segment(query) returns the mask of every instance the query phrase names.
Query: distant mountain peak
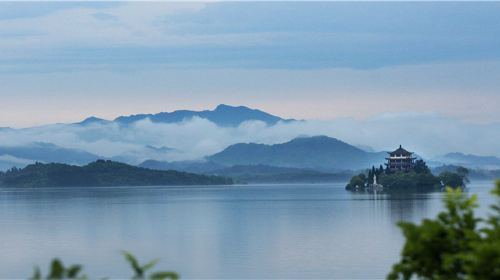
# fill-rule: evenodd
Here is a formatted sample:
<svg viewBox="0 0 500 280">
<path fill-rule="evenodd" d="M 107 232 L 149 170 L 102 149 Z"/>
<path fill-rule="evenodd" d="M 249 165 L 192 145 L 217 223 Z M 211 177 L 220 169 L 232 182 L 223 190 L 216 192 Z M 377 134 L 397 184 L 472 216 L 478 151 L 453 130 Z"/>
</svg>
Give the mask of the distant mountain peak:
<svg viewBox="0 0 500 280">
<path fill-rule="evenodd" d="M 223 111 L 246 111 L 261 112 L 266 113 L 258 109 L 253 109 L 246 106 L 238 105 L 240 106 L 234 106 L 226 104 L 219 104 L 213 109 L 215 110 L 207 110 L 212 112 Z"/>
<path fill-rule="evenodd" d="M 220 126 L 237 126 L 246 121 L 261 121 L 269 125 L 273 125 L 281 121 L 286 122 L 295 121 L 290 119 L 284 119 L 257 109 L 253 109 L 243 106 L 233 106 L 225 104 L 220 104 L 213 110 L 194 111 L 188 110 L 178 110 L 171 112 L 162 112 L 155 114 L 140 114 L 117 117 L 114 121 L 123 125 L 130 124 L 141 120 L 148 119 L 156 123 L 173 123 L 180 122 L 191 119 L 195 117 L 206 119 Z"/>
<path fill-rule="evenodd" d="M 314 136 L 300 136 L 293 139 L 290 142 L 334 142 L 339 142 L 348 144 L 336 138 L 327 136 L 325 135 L 316 135 Z"/>
<path fill-rule="evenodd" d="M 218 111 L 223 110 L 239 108 L 244 109 L 251 109 L 245 106 L 233 106 L 225 104 L 220 104 L 218 105 L 217 105 L 215 109 L 214 110 L 214 111 Z"/>
<path fill-rule="evenodd" d="M 452 158 L 469 159 L 483 159 L 496 160 L 500 161 L 500 158 L 499 158 L 495 156 L 483 156 L 471 154 L 467 154 L 460 152 L 451 152 L 446 154 L 445 153 L 444 157 Z"/>
<path fill-rule="evenodd" d="M 433 160 L 437 163 L 441 164 L 454 165 L 458 165 L 470 168 L 493 169 L 500 169 L 500 158 L 493 156 L 484 156 L 471 154 L 467 154 L 460 152 L 451 152 L 439 157 L 437 157 Z"/>
<path fill-rule="evenodd" d="M 87 125 L 97 123 L 106 123 L 110 121 L 104 119 L 93 116 L 90 116 L 82 121 L 75 124 L 83 125 Z"/>
</svg>

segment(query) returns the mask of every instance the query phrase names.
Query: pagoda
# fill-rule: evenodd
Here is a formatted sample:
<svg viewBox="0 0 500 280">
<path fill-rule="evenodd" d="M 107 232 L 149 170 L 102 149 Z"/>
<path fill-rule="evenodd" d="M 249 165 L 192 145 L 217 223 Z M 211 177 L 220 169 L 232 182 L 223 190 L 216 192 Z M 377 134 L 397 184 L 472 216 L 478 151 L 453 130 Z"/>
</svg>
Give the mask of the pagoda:
<svg viewBox="0 0 500 280">
<path fill-rule="evenodd" d="M 390 172 L 402 171 L 407 172 L 413 169 L 415 162 L 414 164 L 414 160 L 417 158 L 412 157 L 413 153 L 406 150 L 400 145 L 399 148 L 392 152 L 388 152 L 389 156 L 390 157 L 386 158 L 388 162 L 387 161 L 386 165 Z"/>
</svg>

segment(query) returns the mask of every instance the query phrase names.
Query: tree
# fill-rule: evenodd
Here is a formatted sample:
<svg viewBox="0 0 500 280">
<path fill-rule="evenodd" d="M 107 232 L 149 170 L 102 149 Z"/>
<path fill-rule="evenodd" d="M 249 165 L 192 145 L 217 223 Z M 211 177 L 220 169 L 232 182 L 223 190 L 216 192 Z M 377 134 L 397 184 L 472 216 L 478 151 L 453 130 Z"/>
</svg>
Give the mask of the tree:
<svg viewBox="0 0 500 280">
<path fill-rule="evenodd" d="M 446 186 L 454 188 L 463 187 L 465 186 L 464 177 L 463 177 L 457 173 L 450 172 L 448 171 L 443 171 L 439 176 L 440 181 L 443 186 Z"/>
<path fill-rule="evenodd" d="M 353 190 L 364 189 L 367 182 L 367 178 L 365 174 L 363 173 L 360 174 L 352 177 L 350 181 L 346 186 L 345 189 L 348 190 Z"/>
<path fill-rule="evenodd" d="M 456 168 L 456 173 L 461 177 L 463 182 L 465 183 L 469 183 L 470 182 L 468 178 L 469 170 L 467 168 L 460 166 Z"/>
<path fill-rule="evenodd" d="M 358 176 L 361 180 L 363 183 L 364 185 L 367 181 L 367 178 L 365 174 L 364 173 L 360 173 Z"/>
<path fill-rule="evenodd" d="M 373 175 L 372 170 L 368 170 L 367 181 L 367 183 L 369 183 L 373 181 Z"/>
<path fill-rule="evenodd" d="M 385 169 L 385 174 L 389 175 L 391 173 L 389 165 L 387 165 Z"/>
<path fill-rule="evenodd" d="M 415 277 L 426 279 L 500 279 L 500 200 L 493 206 L 494 214 L 485 220 L 475 217 L 474 210 L 477 205 L 475 196 L 468 197 L 462 193 L 460 188 L 455 190 L 448 188 L 444 202 L 446 206 L 446 211 L 440 213 L 436 219 L 424 219 L 420 225 L 406 222 L 399 223 L 407 242 L 403 246 L 401 261 L 394 265 L 387 279 L 411 279 Z M 500 179 L 496 184 L 494 194 L 500 197 Z"/>
<path fill-rule="evenodd" d="M 358 187 L 363 188 L 365 186 L 365 182 L 358 176 L 354 176 L 351 180 L 349 185 L 354 188 Z"/>
<path fill-rule="evenodd" d="M 413 170 L 417 173 L 430 173 L 430 170 L 426 164 L 424 160 L 420 159 L 416 161 Z"/>
</svg>

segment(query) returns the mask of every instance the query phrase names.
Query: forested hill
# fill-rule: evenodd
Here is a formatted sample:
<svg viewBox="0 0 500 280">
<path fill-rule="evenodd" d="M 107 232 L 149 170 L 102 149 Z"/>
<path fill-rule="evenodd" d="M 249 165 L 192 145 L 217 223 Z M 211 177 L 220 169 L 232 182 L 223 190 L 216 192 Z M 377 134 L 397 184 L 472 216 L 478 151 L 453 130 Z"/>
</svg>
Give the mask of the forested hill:
<svg viewBox="0 0 500 280">
<path fill-rule="evenodd" d="M 195 174 L 170 170 L 166 171 L 146 169 L 112 161 L 99 160 L 84 166 L 77 166 L 55 163 L 46 164 L 38 163 L 29 165 L 22 169 L 12 169 L 6 172 L 0 173 L 0 186 L 23 187 L 61 187 L 84 186 L 142 186 L 165 185 L 209 185 L 232 184 L 232 180 L 227 178 L 216 176 L 199 175 Z"/>
<path fill-rule="evenodd" d="M 387 154 L 383 152 L 374 153 L 366 152 L 356 147 L 337 139 L 323 136 L 297 138 L 285 143 L 271 145 L 248 143 L 242 143 L 233 145 L 218 153 L 206 158 L 213 163 L 229 166 L 238 165 L 258 165 L 260 164 L 281 167 L 302 168 L 321 170 L 355 170 L 363 168 L 373 165 L 377 166 L 384 162 Z"/>
</svg>

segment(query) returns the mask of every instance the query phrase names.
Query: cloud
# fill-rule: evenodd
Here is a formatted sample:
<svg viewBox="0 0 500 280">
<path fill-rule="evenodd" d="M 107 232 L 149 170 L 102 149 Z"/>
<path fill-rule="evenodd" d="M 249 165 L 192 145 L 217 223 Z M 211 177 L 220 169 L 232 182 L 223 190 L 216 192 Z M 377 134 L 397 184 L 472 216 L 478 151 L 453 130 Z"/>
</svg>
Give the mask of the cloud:
<svg viewBox="0 0 500 280">
<path fill-rule="evenodd" d="M 35 162 L 32 160 L 20 158 L 8 155 L 0 155 L 0 162 L 7 162 L 20 165 L 25 165 L 30 164 Z"/>
<path fill-rule="evenodd" d="M 123 3 L 113 6 L 72 5 L 66 6 L 47 2 L 48 8 L 43 9 L 44 3 L 32 3 L 37 9 L 26 9 L 27 16 L 23 16 L 22 9 L 18 8 L 17 17 L 5 18 L 0 26 L 0 34 L 18 34 L 4 37 L 0 42 L 1 53 L 0 60 L 22 66 L 28 71 L 35 71 L 29 67 L 35 63 L 61 72 L 69 65 L 78 68 L 105 67 L 109 70 L 119 71 L 123 65 L 136 66 L 138 70 L 145 65 L 161 65 L 169 67 L 186 67 L 292 69 L 345 68 L 370 69 L 398 65 L 471 61 L 500 58 L 498 50 L 500 25 L 496 19 L 500 8 L 499 3 L 171 3 Z M 31 12 L 38 10 L 45 12 L 30 16 Z M 23 56 L 18 55 L 18 49 L 23 49 Z M 10 9 L 17 8 L 13 3 Z"/>
<path fill-rule="evenodd" d="M 118 2 L 78 2 L 74 1 L 62 2 L 52 2 L 4 2 L 0 3 L 0 20 L 25 19 L 42 17 L 61 10 L 80 8 L 84 7 L 88 8 L 99 9 L 108 8 L 120 5 Z"/>
<path fill-rule="evenodd" d="M 93 14 L 93 17 L 100 20 L 109 21 L 107 20 L 116 21 L 118 19 L 117 17 L 107 13 L 99 12 Z"/>
<path fill-rule="evenodd" d="M 129 126 L 121 126 L 114 123 L 100 124 L 96 123 L 88 126 L 68 125 L 51 125 L 24 129 L 0 131 L 0 142 L 4 145 L 18 146 L 36 142 L 50 142 L 62 147 L 81 149 L 101 156 L 125 160 L 132 163 L 138 163 L 146 159 L 153 159 L 170 161 L 199 159 L 222 150 L 232 144 L 250 142 L 272 144 L 285 142 L 299 136 L 328 135 L 355 145 L 366 145 L 378 150 L 390 150 L 400 144 L 426 157 L 431 157 L 454 151 L 484 155 L 500 155 L 500 148 L 497 143 L 500 138 L 500 123 L 476 124 L 463 122 L 433 114 L 421 114 L 413 113 L 398 115 L 394 114 L 375 117 L 367 120 L 341 119 L 330 121 L 304 121 L 289 123 L 279 123 L 273 126 L 267 126 L 264 122 L 254 121 L 243 122 L 239 127 L 220 127 L 205 119 L 195 118 L 179 123 L 166 124 L 154 123 L 148 120 L 139 121 Z"/>
</svg>

